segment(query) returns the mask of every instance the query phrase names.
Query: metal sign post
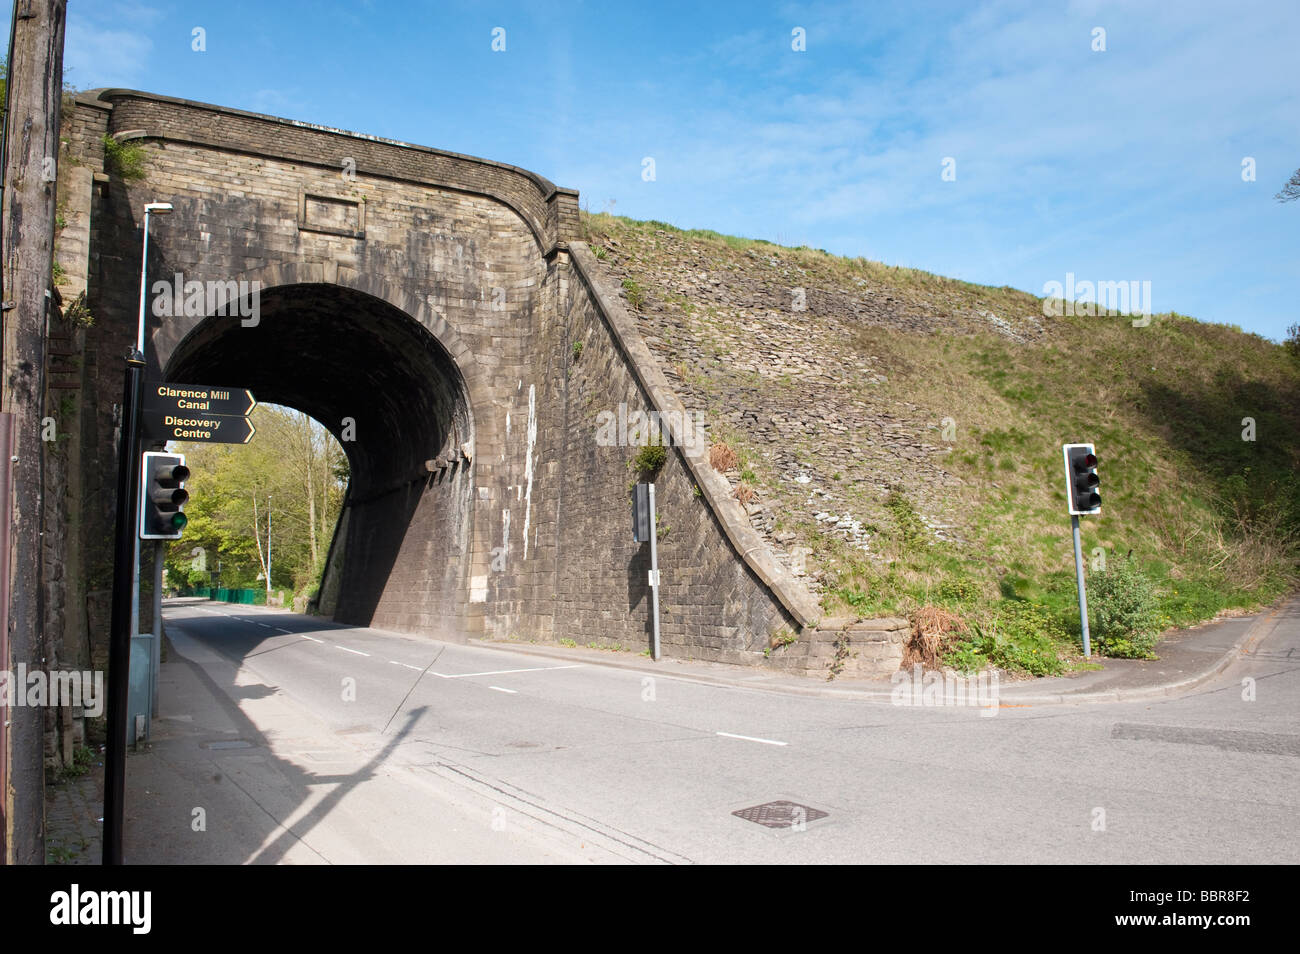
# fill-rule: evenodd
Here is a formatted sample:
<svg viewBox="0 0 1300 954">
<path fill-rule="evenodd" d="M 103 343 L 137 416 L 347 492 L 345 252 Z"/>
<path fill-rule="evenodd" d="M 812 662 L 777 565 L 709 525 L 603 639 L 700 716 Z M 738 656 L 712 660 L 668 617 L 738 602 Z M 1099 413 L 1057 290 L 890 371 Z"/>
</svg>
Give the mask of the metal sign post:
<svg viewBox="0 0 1300 954">
<path fill-rule="evenodd" d="M 653 661 L 659 661 L 660 657 L 659 585 L 659 573 L 657 561 L 657 535 L 655 497 L 655 483 L 648 483 L 649 514 L 649 533 L 651 568 L 650 573 L 650 581 L 652 592 L 653 633 L 652 656 Z"/>
<path fill-rule="evenodd" d="M 633 505 L 633 538 L 635 542 L 642 543 L 648 541 L 650 545 L 650 558 L 649 583 L 651 587 L 653 626 L 652 658 L 656 661 L 660 660 L 659 594 L 659 574 L 657 560 L 657 542 L 655 507 L 655 488 L 653 483 L 639 483 L 634 486 Z"/>
</svg>

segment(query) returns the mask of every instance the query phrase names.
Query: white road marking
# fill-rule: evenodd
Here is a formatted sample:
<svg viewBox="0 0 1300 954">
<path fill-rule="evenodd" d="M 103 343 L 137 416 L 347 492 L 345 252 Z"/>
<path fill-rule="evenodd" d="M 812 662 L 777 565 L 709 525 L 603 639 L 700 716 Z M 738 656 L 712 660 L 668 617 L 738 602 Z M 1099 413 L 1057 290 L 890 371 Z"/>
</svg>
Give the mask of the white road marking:
<svg viewBox="0 0 1300 954">
<path fill-rule="evenodd" d="M 264 628 L 275 628 L 268 624 L 262 623 L 260 623 L 260 622 L 256 624 Z"/>
<path fill-rule="evenodd" d="M 292 631 L 287 629 L 276 627 L 277 631 L 288 634 L 292 634 Z"/>
<path fill-rule="evenodd" d="M 422 667 L 417 666 L 397 661 L 389 660 L 390 664 L 398 665 L 403 667 L 417 671 L 423 671 Z"/>
<path fill-rule="evenodd" d="M 787 746 L 787 742 L 747 736 L 718 731 L 715 733 L 719 736 L 778 746 Z"/>
<path fill-rule="evenodd" d="M 318 643 L 324 643 L 324 640 L 319 639 L 305 634 L 300 634 L 304 638 L 312 641 Z"/>
<path fill-rule="evenodd" d="M 515 690 L 494 686 L 489 686 L 490 689 L 501 692 L 513 694 L 517 693 L 517 690 Z"/>
<path fill-rule="evenodd" d="M 444 678 L 462 678 L 492 675 L 521 673 L 543 671 L 550 671 L 577 668 L 581 668 L 583 664 L 562 666 L 530 668 L 506 670 L 482 672 L 462 674 L 455 674 L 444 676 Z"/>
<path fill-rule="evenodd" d="M 339 649 L 346 652 L 369 657 L 372 654 L 352 649 L 339 645 L 335 644 L 335 648 Z"/>
</svg>

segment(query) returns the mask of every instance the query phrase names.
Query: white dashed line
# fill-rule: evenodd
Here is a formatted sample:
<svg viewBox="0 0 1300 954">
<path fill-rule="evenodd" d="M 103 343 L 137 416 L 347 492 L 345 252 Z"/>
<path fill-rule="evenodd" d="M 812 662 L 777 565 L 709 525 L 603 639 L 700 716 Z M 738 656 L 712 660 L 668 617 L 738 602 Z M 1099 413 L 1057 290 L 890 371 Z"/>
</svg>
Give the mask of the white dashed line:
<svg viewBox="0 0 1300 954">
<path fill-rule="evenodd" d="M 517 690 L 515 690 L 494 686 L 490 686 L 487 688 L 497 691 L 513 694 L 517 693 Z"/>
<path fill-rule="evenodd" d="M 287 629 L 276 627 L 277 631 L 283 633 L 288 634 L 292 634 L 292 631 Z"/>
<path fill-rule="evenodd" d="M 339 649 L 343 651 L 363 656 L 369 656 L 372 654 L 352 649 L 336 644 L 335 648 Z"/>
<path fill-rule="evenodd" d="M 789 744 L 783 741 L 779 741 L 741 735 L 718 731 L 716 735 L 724 737 L 778 746 L 785 746 Z"/>
<path fill-rule="evenodd" d="M 268 624 L 262 623 L 260 623 L 260 622 L 256 624 L 264 628 L 275 628 Z"/>
<path fill-rule="evenodd" d="M 324 643 L 324 640 L 319 639 L 305 634 L 299 634 L 305 639 L 307 639 L 317 643 Z"/>
<path fill-rule="evenodd" d="M 517 669 L 460 674 L 454 674 L 443 677 L 446 678 L 462 678 L 502 674 L 524 673 L 529 672 L 548 671 L 577 668 L 581 668 L 582 664 L 575 665 Z"/>
<path fill-rule="evenodd" d="M 397 661 L 389 660 L 390 664 L 396 665 L 417 671 L 423 671 L 422 667 L 417 666 Z"/>
</svg>

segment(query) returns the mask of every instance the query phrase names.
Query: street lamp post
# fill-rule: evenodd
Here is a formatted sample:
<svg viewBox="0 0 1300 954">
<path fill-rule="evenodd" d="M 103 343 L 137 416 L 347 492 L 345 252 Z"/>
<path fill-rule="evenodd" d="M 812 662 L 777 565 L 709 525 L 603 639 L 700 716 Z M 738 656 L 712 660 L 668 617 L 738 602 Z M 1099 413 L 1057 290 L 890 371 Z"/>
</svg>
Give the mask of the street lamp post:
<svg viewBox="0 0 1300 954">
<path fill-rule="evenodd" d="M 168 203 L 148 203 L 144 210 L 139 316 L 135 346 L 126 359 L 119 451 L 114 576 L 110 634 L 102 862 L 106 865 L 122 864 L 122 825 L 124 801 L 124 773 L 131 639 L 138 622 L 138 584 L 139 564 L 138 503 L 140 407 L 145 359 L 144 354 L 149 223 L 150 214 L 167 214 L 174 208 Z"/>
</svg>

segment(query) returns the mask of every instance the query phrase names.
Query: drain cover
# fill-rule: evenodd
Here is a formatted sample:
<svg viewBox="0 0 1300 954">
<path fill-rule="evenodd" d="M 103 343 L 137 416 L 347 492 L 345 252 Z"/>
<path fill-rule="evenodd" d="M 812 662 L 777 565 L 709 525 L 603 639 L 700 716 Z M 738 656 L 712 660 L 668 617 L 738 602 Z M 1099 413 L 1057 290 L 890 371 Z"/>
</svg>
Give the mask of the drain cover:
<svg viewBox="0 0 1300 954">
<path fill-rule="evenodd" d="M 735 816 L 769 828 L 799 828 L 806 824 L 828 816 L 828 813 L 812 807 L 785 800 L 778 800 L 732 812 Z"/>
</svg>

